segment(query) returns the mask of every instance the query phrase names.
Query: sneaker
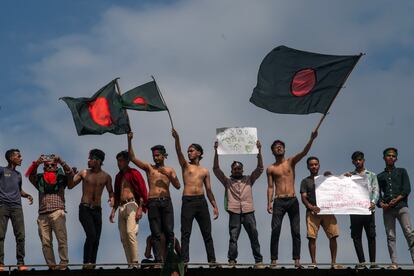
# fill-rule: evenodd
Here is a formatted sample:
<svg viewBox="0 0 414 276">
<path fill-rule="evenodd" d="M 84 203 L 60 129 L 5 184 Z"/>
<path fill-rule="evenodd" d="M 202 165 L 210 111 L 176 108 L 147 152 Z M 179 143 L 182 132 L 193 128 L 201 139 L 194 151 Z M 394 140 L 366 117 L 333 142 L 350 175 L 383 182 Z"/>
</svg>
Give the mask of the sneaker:
<svg viewBox="0 0 414 276">
<path fill-rule="evenodd" d="M 25 271 L 29 270 L 27 266 L 23 265 L 18 265 L 18 270 L 21 271 Z"/>
<path fill-rule="evenodd" d="M 263 262 L 257 262 L 256 264 L 255 262 L 254 268 L 257 269 L 264 269 L 265 268 L 265 264 L 264 266 Z"/>
<path fill-rule="evenodd" d="M 236 262 L 237 264 L 236 260 L 229 260 L 228 262 L 228 266 L 232 268 L 235 268 L 236 266 Z"/>
<path fill-rule="evenodd" d="M 358 263 L 357 265 L 356 263 L 355 269 L 367 269 L 367 265 L 364 263 Z"/>
<path fill-rule="evenodd" d="M 210 262 L 209 267 L 212 268 L 221 268 L 221 265 L 217 264 L 214 260 L 214 262 Z"/>
<path fill-rule="evenodd" d="M 277 260 L 271 260 L 270 268 L 272 269 L 276 269 L 277 267 Z"/>
<path fill-rule="evenodd" d="M 375 263 L 371 263 L 370 267 L 368 268 L 371 269 L 380 269 L 380 266 Z"/>
<path fill-rule="evenodd" d="M 398 269 L 398 264 L 394 263 L 393 263 L 387 267 L 387 269 L 394 270 Z"/>
</svg>

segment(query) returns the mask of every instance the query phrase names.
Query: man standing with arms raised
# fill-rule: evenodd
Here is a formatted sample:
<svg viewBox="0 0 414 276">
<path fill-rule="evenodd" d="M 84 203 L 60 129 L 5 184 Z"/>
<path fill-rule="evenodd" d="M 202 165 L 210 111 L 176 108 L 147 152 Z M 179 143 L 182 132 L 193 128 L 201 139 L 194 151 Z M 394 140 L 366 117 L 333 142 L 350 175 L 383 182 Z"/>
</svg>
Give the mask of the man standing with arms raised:
<svg viewBox="0 0 414 276">
<path fill-rule="evenodd" d="M 105 157 L 105 153 L 98 149 L 92 149 L 89 153 L 88 164 L 88 168 L 81 171 L 74 176 L 74 184 L 75 186 L 82 181 L 82 195 L 81 202 L 79 206 L 79 219 L 83 227 L 86 234 L 86 240 L 84 246 L 84 252 L 83 261 L 85 269 L 92 269 L 95 267 L 99 243 L 102 227 L 102 215 L 101 200 L 103 189 L 106 188 L 108 192 L 109 196 L 110 205 L 113 206 L 114 198 L 111 176 L 101 169 Z"/>
<path fill-rule="evenodd" d="M 283 217 L 287 212 L 290 220 L 293 249 L 292 255 L 294 262 L 295 268 L 301 268 L 300 261 L 300 245 L 301 247 L 300 232 L 299 205 L 296 197 L 294 184 L 295 182 L 295 166 L 309 151 L 314 140 L 317 136 L 317 131 L 313 131 L 310 138 L 303 151 L 292 157 L 285 159 L 285 146 L 284 142 L 277 140 L 272 143 L 271 148 L 273 155 L 275 156 L 276 162 L 271 165 L 267 168 L 268 187 L 267 190 L 268 205 L 267 209 L 268 213 L 272 214 L 271 253 L 271 267 L 276 268 L 278 256 L 278 248 L 279 240 Z"/>
<path fill-rule="evenodd" d="M 181 234 L 182 258 L 185 263 L 189 263 L 189 244 L 191 233 L 193 219 L 195 218 L 199 225 L 204 241 L 206 248 L 208 263 L 216 263 L 213 241 L 211 234 L 211 221 L 207 203 L 204 196 L 204 186 L 208 199 L 213 207 L 214 219 L 217 219 L 219 214 L 215 199 L 211 189 L 210 176 L 208 169 L 200 166 L 200 160 L 202 159 L 203 149 L 199 144 L 191 144 L 187 150 L 189 162 L 187 162 L 182 152 L 179 136 L 176 130 L 172 128 L 172 134 L 175 140 L 175 146 L 179 162 L 181 166 L 184 184 L 184 188 L 182 201 L 181 220 Z"/>
<path fill-rule="evenodd" d="M 132 145 L 133 134 L 131 131 L 128 135 L 128 148 L 130 159 L 135 165 L 146 172 L 149 189 L 148 201 L 147 206 L 149 223 L 152 235 L 152 240 L 155 262 L 160 263 L 164 261 L 160 246 L 161 242 L 161 234 L 163 233 L 165 236 L 167 248 L 169 244 L 174 244 L 174 214 L 173 207 L 170 196 L 169 186 L 170 182 L 177 190 L 181 187 L 175 171 L 173 168 L 164 166 L 164 162 L 168 155 L 166 152 L 165 147 L 161 145 L 157 145 L 151 148 L 153 157 L 154 165 L 143 161 L 136 157 Z"/>
</svg>

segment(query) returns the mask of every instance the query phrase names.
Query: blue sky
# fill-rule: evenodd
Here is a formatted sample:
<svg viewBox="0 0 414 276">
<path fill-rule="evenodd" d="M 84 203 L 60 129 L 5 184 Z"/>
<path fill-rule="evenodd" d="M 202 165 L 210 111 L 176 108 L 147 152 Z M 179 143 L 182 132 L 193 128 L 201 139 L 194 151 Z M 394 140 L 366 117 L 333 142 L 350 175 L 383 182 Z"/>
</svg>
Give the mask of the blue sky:
<svg viewBox="0 0 414 276">
<path fill-rule="evenodd" d="M 77 136 L 69 110 L 58 98 L 64 96 L 90 96 L 113 78 L 118 77 L 123 91 L 148 81 L 154 74 L 171 110 L 175 125 L 182 138 L 183 147 L 193 142 L 203 144 L 205 151 L 204 166 L 211 168 L 215 128 L 230 126 L 256 126 L 264 149 L 264 161 L 267 166 L 274 161 L 268 146 L 278 137 L 286 142 L 288 156 L 302 150 L 320 114 L 302 116 L 275 114 L 260 109 L 247 102 L 256 83 L 258 66 L 265 55 L 276 46 L 285 45 L 299 49 L 330 54 L 352 54 L 365 53 L 340 93 L 322 127 L 310 153 L 320 158 L 322 168 L 338 174 L 353 168 L 349 156 L 356 150 L 363 150 L 366 155 L 368 169 L 378 173 L 384 168 L 381 152 L 385 147 L 394 146 L 400 149 L 398 165 L 407 168 L 411 177 L 414 169 L 412 140 L 414 135 L 411 125 L 414 118 L 412 110 L 412 96 L 414 30 L 413 3 L 409 1 L 326 1 L 226 1 L 3 1 L 0 22 L 1 77 L 0 100 L 0 153 L 14 146 L 22 150 L 24 162 L 20 171 L 25 171 L 31 162 L 42 153 L 60 154 L 70 165 L 85 168 L 88 150 L 95 147 L 101 148 L 108 154 L 104 167 L 113 177 L 117 173 L 114 155 L 126 147 L 126 137 L 107 134 L 100 136 Z M 145 160 L 151 161 L 149 148 L 155 144 L 164 144 L 169 152 L 168 164 L 179 170 L 171 136 L 168 115 L 164 112 L 155 113 L 129 112 L 135 136 L 134 143 L 136 152 Z M 84 237 L 77 215 L 81 192 L 79 187 L 66 193 L 70 262 L 81 263 Z M 121 262 L 125 260 L 116 225 L 108 223 L 109 209 L 106 205 L 103 211 L 104 223 L 98 262 Z M 254 186 L 254 193 L 261 246 L 265 261 L 269 261 L 270 217 L 266 212 L 266 179 L 263 174 Z M 24 204 L 27 238 L 27 263 L 44 263 L 36 226 L 37 194 L 26 180 L 23 185 L 35 198 L 34 209 Z M 221 212 L 219 220 L 212 223 L 218 261 L 227 262 L 227 215 L 223 209 L 223 186 L 212 176 L 213 189 Z M 338 218 L 341 230 L 338 253 L 338 262 L 356 262 L 347 215 Z M 382 220 L 382 210 L 377 210 L 377 262 L 389 262 Z M 191 244 L 191 260 L 195 262 L 205 261 L 205 254 L 198 228 L 195 224 Z M 285 219 L 282 231 L 280 262 L 290 262 L 291 243 L 289 227 Z M 222 169 L 226 172 L 234 158 L 243 161 L 247 172 L 255 166 L 252 156 L 231 156 L 221 158 Z M 253 262 L 247 236 L 241 232 L 239 262 Z M 318 262 L 329 262 L 328 244 L 322 231 L 318 243 Z M 301 206 L 302 262 L 309 262 L 303 206 Z M 397 230 L 399 262 L 411 262 L 402 233 Z M 179 238 L 180 191 L 172 191 L 175 211 L 175 232 Z M 14 263 L 14 239 L 9 227 L 6 246 L 6 263 Z M 143 255 L 145 237 L 149 234 L 148 223 L 145 217 L 140 224 L 140 255 Z M 303 161 L 296 168 L 296 190 L 307 172 Z"/>
</svg>

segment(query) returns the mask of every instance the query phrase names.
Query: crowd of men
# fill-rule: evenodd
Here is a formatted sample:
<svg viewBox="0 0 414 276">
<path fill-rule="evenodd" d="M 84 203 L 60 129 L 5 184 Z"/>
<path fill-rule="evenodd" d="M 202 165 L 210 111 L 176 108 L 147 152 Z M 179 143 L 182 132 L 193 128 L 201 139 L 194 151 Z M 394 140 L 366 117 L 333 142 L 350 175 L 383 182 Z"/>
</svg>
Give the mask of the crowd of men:
<svg viewBox="0 0 414 276">
<path fill-rule="evenodd" d="M 83 254 L 84 269 L 95 269 L 102 226 L 102 214 L 101 201 L 103 190 L 107 190 L 111 207 L 110 222 L 114 223 L 117 209 L 120 236 L 129 268 L 139 266 L 137 235 L 140 221 L 144 212 L 148 214 L 151 235 L 148 239 L 145 257 L 150 258 L 153 249 L 155 267 L 165 261 L 168 249 L 175 250 L 186 264 L 190 261 L 189 244 L 194 218 L 199 224 L 210 266 L 216 267 L 216 258 L 211 231 L 211 220 L 206 196 L 213 209 L 213 218 L 217 220 L 219 213 L 211 185 L 209 170 L 200 164 L 204 149 L 198 144 L 190 144 L 187 150 L 188 161 L 182 151 L 179 134 L 174 128 L 172 134 L 183 178 L 183 192 L 181 214 L 181 247 L 174 233 L 174 214 L 170 194 L 170 185 L 179 190 L 181 185 L 174 168 L 164 165 L 168 154 L 163 145 L 157 145 L 151 148 L 154 163 L 144 161 L 137 157 L 132 147 L 133 133 L 128 133 L 128 151 L 121 151 L 116 156 L 119 172 L 116 176 L 113 189 L 111 176 L 102 169 L 106 153 L 96 148 L 89 152 L 88 168 L 78 172 L 57 155 L 41 156 L 27 170 L 26 175 L 39 193 L 38 230 L 46 263 L 50 269 L 67 269 L 69 262 L 65 210 L 65 188 L 72 189 L 82 182 L 82 196 L 79 206 L 79 219 L 86 235 Z M 398 219 L 410 249 L 411 256 L 414 263 L 414 235 L 412 231 L 411 218 L 407 203 L 410 192 L 409 178 L 406 169 L 394 167 L 398 156 L 397 148 L 388 148 L 383 151 L 385 170 L 377 175 L 365 168 L 364 152 L 356 151 L 350 156 L 355 169 L 344 176 L 360 175 L 367 177 L 371 215 L 350 215 L 351 233 L 358 261 L 357 268 L 378 268 L 376 261 L 376 246 L 375 207 L 382 208 L 389 252 L 391 260 L 390 269 L 398 269 L 396 250 L 396 219 Z M 301 238 L 300 233 L 299 203 L 295 189 L 295 167 L 308 153 L 317 134 L 314 130 L 304 149 L 292 157 L 285 157 L 285 143 L 277 139 L 270 147 L 276 161 L 267 167 L 267 211 L 272 215 L 271 230 L 271 268 L 277 267 L 279 241 L 283 218 L 287 212 L 290 222 L 292 241 L 292 256 L 295 268 L 302 268 L 300 261 Z M 257 140 L 257 166 L 250 175 L 245 175 L 243 164 L 238 161 L 233 161 L 229 177 L 220 168 L 216 142 L 214 146 L 215 150 L 213 172 L 225 189 L 225 209 L 229 215 L 229 237 L 228 262 L 230 266 L 236 266 L 238 253 L 237 242 L 243 225 L 249 237 L 256 268 L 264 267 L 258 236 L 252 192 L 252 186 L 264 171 L 261 144 Z M 11 220 L 16 242 L 17 265 L 20 270 L 28 269 L 24 264 L 25 250 L 25 232 L 21 198 L 27 198 L 32 205 L 33 197 L 22 190 L 22 175 L 15 169 L 23 163 L 19 149 L 9 149 L 5 155 L 8 165 L 0 168 L 0 271 L 4 270 L 4 242 L 9 219 Z M 302 180 L 300 188 L 301 199 L 306 209 L 306 220 L 308 244 L 312 263 L 310 267 L 316 267 L 316 239 L 321 225 L 329 240 L 332 269 L 343 268 L 336 261 L 339 229 L 335 215 L 319 215 L 320 209 L 316 201 L 314 177 L 319 174 L 320 163 L 318 157 L 312 156 L 306 160 L 310 175 Z M 362 245 L 363 228 L 367 235 L 369 254 L 369 264 L 365 258 Z M 53 233 L 57 240 L 60 261 L 57 265 L 53 249 Z M 148 190 L 144 179 L 139 171 L 129 166 L 130 161 L 146 173 Z M 39 165 L 43 165 L 43 172 L 37 173 Z M 151 262 L 143 259 L 142 263 Z"/>
</svg>

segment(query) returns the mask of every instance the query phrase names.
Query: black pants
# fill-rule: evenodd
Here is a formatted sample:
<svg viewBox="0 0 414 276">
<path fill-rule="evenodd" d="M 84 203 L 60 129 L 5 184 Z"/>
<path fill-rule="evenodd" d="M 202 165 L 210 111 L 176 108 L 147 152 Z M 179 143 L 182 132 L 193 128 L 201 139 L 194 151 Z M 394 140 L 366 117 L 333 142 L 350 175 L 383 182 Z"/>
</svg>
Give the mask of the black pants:
<svg viewBox="0 0 414 276">
<path fill-rule="evenodd" d="M 173 208 L 170 197 L 163 197 L 161 198 L 150 198 L 147 203 L 149 224 L 151 230 L 153 246 L 153 250 L 155 262 L 162 262 L 162 257 L 160 253 L 160 248 L 161 234 L 164 233 L 166 242 L 166 248 L 170 244 L 174 244 L 174 215 Z"/>
<path fill-rule="evenodd" d="M 2 205 L 0 208 L 0 264 L 4 264 L 4 242 L 8 224 L 9 218 L 11 221 L 16 242 L 16 256 L 18 265 L 24 264 L 25 250 L 25 233 L 23 212 L 22 208 L 12 208 Z"/>
<path fill-rule="evenodd" d="M 86 238 L 84 248 L 83 263 L 96 263 L 97 254 L 99 243 L 102 227 L 102 211 L 101 207 L 95 207 L 91 208 L 81 203 L 79 206 L 79 219 L 83 227 L 86 234 Z"/>
<path fill-rule="evenodd" d="M 362 243 L 362 232 L 364 227 L 366 233 L 368 244 L 368 248 L 369 252 L 370 262 L 375 262 L 376 258 L 376 246 L 375 213 L 370 215 L 350 215 L 351 229 L 351 236 L 353 240 L 357 256 L 360 263 L 364 263 L 365 260 Z"/>
<path fill-rule="evenodd" d="M 211 234 L 211 223 L 209 211 L 207 203 L 203 195 L 198 196 L 183 196 L 182 200 L 181 221 L 181 252 L 184 263 L 189 261 L 189 244 L 192 228 L 192 223 L 195 218 L 199 226 L 202 234 L 206 249 L 208 262 L 216 262 L 213 241 Z"/>
<path fill-rule="evenodd" d="M 301 239 L 300 236 L 300 220 L 299 205 L 298 201 L 296 197 L 292 198 L 275 198 L 273 205 L 273 212 L 271 225 L 272 229 L 271 236 L 271 260 L 278 260 L 278 250 L 279 240 L 281 229 L 283 217 L 287 213 L 290 221 L 292 241 L 292 258 L 295 260 L 300 258 Z"/>
<path fill-rule="evenodd" d="M 240 214 L 229 212 L 229 231 L 230 237 L 229 244 L 228 257 L 229 261 L 232 260 L 236 261 L 238 254 L 238 250 L 237 243 L 240 233 L 242 224 L 246 231 L 250 240 L 252 252 L 256 263 L 262 262 L 263 258 L 260 252 L 260 247 L 254 212 Z"/>
</svg>

